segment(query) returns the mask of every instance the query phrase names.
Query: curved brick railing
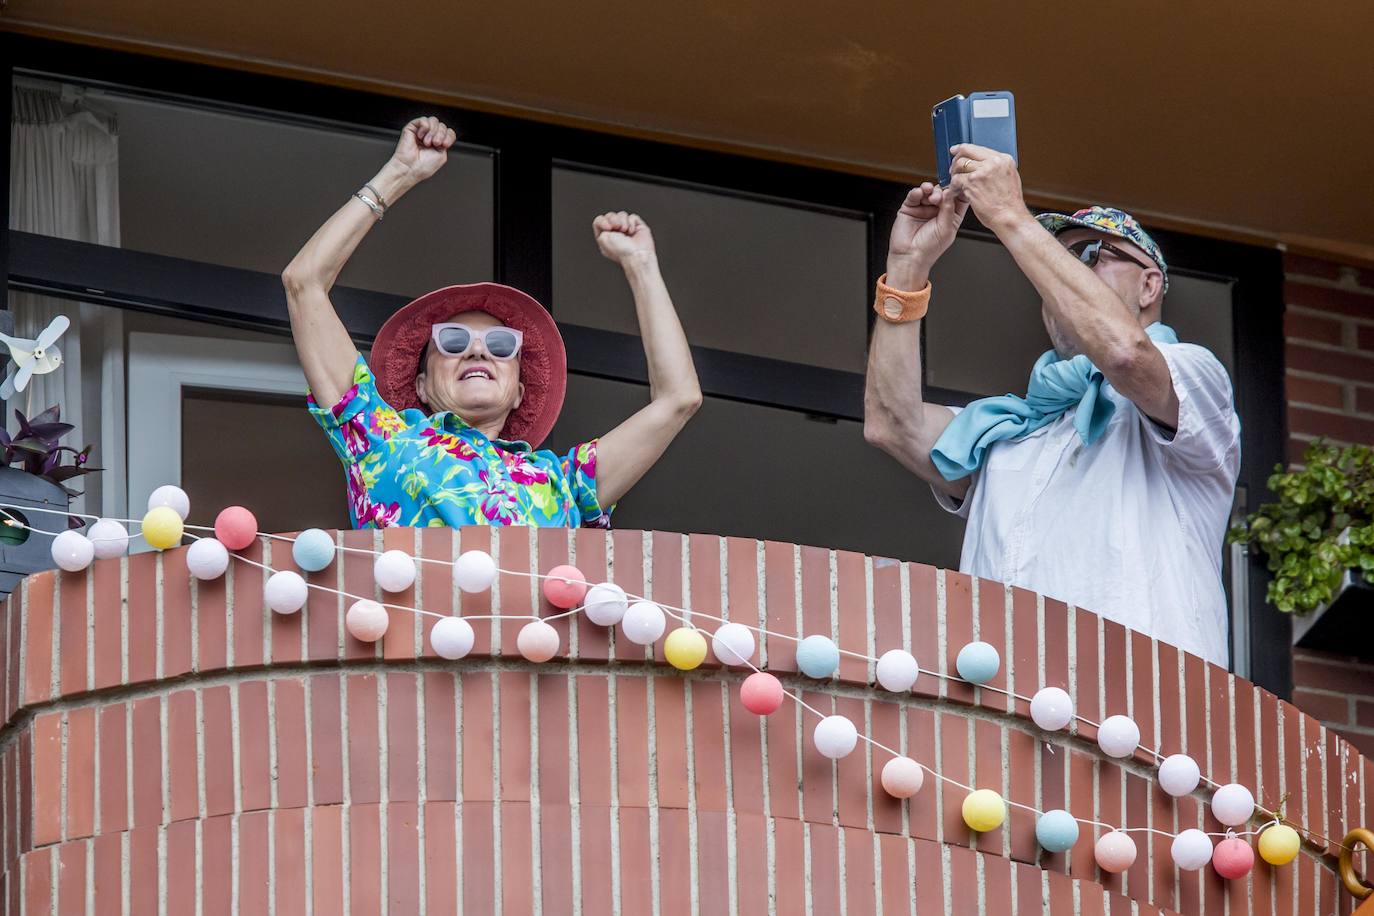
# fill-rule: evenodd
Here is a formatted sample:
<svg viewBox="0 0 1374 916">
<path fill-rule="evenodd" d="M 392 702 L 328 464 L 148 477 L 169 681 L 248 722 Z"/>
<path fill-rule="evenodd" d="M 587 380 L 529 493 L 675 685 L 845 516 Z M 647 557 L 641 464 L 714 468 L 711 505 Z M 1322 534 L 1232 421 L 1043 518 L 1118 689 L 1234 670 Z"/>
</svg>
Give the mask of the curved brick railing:
<svg viewBox="0 0 1374 916">
<path fill-rule="evenodd" d="M 0 846 L 7 913 L 289 913 L 530 912 L 611 912 L 690 912 L 778 912 L 850 913 L 893 912 L 1292 914 L 1349 912 L 1325 851 L 1309 844 L 1291 867 L 1257 865 L 1249 881 L 1175 870 L 1165 837 L 1137 834 L 1142 855 L 1124 876 L 1096 870 L 1090 830 L 1066 856 L 1041 852 L 1029 813 L 1013 807 L 1006 829 L 974 836 L 960 819 L 962 792 L 931 781 L 904 804 L 875 788 L 882 761 L 863 746 L 834 764 L 810 748 L 810 724 L 789 704 L 763 721 L 738 705 L 739 673 L 709 666 L 685 676 L 584 619 L 562 620 L 563 658 L 532 666 L 513 652 L 519 622 L 476 623 L 477 649 L 460 663 L 436 658 L 423 636 L 432 619 L 397 611 L 382 644 L 358 644 L 342 630 L 342 599 L 314 590 L 302 614 L 280 618 L 263 609 L 261 570 L 237 562 L 223 581 L 193 582 L 182 550 L 96 563 L 86 574 L 37 574 L 6 604 L 3 631 L 5 726 L 0 751 Z M 1036 594 L 923 566 L 793 545 L 664 533 L 473 529 L 342 533 L 343 546 L 398 548 L 441 559 L 475 547 L 495 551 L 503 569 L 541 571 L 572 559 L 593 582 L 612 577 L 629 591 L 787 633 L 830 633 L 841 647 L 871 654 L 904 646 L 928 669 L 950 670 L 957 648 L 977 636 L 1000 648 L 1005 664 L 994 685 L 1027 695 L 1045 683 L 1067 688 L 1084 716 L 1133 715 L 1147 744 L 1193 755 L 1212 778 L 1245 782 L 1268 805 L 1287 795 L 1288 816 L 1330 837 L 1372 819 L 1374 768 L 1337 735 L 1270 694 L 1165 644 Z M 846 657 L 834 682 L 795 678 L 793 643 L 769 636 L 760 647 L 765 666 L 804 688 L 811 705 L 847 715 L 876 738 L 963 781 L 998 789 L 1013 800 L 1131 825 L 1216 828 L 1201 796 L 1173 800 L 1159 791 L 1146 756 L 1122 762 L 1100 756 L 1088 728 L 1075 735 L 1038 733 L 1021 701 L 923 675 L 908 697 L 872 689 L 868 664 Z M 492 595 L 460 596 L 463 613 L 530 613 L 541 599 L 531 578 L 503 574 Z M 425 563 L 415 588 L 394 601 L 449 612 L 455 599 L 447 568 Z M 370 556 L 349 553 L 313 581 L 373 596 Z M 295 568 L 280 541 L 264 559 L 279 568 Z"/>
</svg>

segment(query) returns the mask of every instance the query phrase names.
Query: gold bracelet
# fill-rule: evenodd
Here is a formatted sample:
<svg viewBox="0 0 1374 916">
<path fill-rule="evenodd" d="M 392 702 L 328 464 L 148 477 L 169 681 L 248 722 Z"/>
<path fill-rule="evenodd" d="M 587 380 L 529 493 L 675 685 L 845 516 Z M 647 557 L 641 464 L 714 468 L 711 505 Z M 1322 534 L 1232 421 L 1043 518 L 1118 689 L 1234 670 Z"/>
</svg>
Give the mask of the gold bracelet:
<svg viewBox="0 0 1374 916">
<path fill-rule="evenodd" d="M 874 310 L 882 318 L 893 323 L 904 323 L 918 320 L 926 315 L 932 288 L 929 280 L 922 290 L 915 292 L 903 291 L 886 285 L 887 274 L 883 274 L 877 281 Z"/>
</svg>

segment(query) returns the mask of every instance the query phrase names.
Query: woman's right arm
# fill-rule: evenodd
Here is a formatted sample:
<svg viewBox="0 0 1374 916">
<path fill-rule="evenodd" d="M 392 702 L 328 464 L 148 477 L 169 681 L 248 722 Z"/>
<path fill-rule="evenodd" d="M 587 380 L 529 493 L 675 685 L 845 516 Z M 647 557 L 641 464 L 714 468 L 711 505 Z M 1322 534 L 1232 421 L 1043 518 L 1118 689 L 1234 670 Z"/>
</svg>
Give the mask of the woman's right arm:
<svg viewBox="0 0 1374 916">
<path fill-rule="evenodd" d="M 352 197 L 308 240 L 281 275 L 287 295 L 292 331 L 302 369 L 318 405 L 334 405 L 352 385 L 357 349 L 330 302 L 329 292 L 346 262 L 378 218 L 372 208 L 356 197 Z M 389 207 L 409 190 L 442 167 L 456 138 L 454 131 L 434 117 L 416 119 L 406 125 L 392 158 L 369 183 Z"/>
</svg>

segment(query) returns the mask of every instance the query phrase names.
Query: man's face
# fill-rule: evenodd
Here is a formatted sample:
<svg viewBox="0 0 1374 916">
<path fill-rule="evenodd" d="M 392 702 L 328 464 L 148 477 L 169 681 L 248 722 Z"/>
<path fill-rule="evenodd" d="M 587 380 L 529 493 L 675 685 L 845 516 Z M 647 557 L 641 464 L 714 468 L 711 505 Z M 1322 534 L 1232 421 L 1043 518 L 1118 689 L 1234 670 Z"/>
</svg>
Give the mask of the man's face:
<svg viewBox="0 0 1374 916">
<path fill-rule="evenodd" d="M 1143 327 L 1159 320 L 1163 275 L 1156 267 L 1145 268 L 1141 265 L 1153 263 L 1144 251 L 1126 239 L 1089 229 L 1076 227 L 1066 230 L 1057 236 L 1057 241 L 1066 248 L 1079 242 L 1101 240 L 1129 254 L 1135 261 L 1120 256 L 1105 247 L 1101 249 L 1096 263 L 1092 269 L 1097 276 L 1119 296 Z M 1056 325 L 1048 310 L 1042 307 L 1043 320 L 1056 350 L 1062 358 L 1070 358 L 1080 352 L 1076 342 Z"/>
<path fill-rule="evenodd" d="M 423 362 L 423 371 L 416 377 L 416 389 L 421 401 L 433 411 L 451 411 L 472 426 L 501 428 L 508 414 L 519 407 L 523 396 L 523 386 L 520 381 L 520 355 L 510 359 L 495 359 L 487 351 L 482 340 L 474 338 L 471 347 L 462 356 L 449 356 L 441 351 L 430 341 Z M 469 311 L 453 316 L 449 321 L 464 324 L 476 331 L 502 326 L 501 322 L 485 312 Z"/>
</svg>

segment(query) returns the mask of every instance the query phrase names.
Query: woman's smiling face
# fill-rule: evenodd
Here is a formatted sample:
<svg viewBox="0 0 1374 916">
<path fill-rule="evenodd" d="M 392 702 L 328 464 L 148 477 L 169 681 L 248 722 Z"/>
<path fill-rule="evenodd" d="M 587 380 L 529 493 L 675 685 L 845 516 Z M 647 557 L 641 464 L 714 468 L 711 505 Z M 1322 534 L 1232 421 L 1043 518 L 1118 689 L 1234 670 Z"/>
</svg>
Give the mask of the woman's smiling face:
<svg viewBox="0 0 1374 916">
<path fill-rule="evenodd" d="M 433 412 L 448 411 L 492 437 L 498 435 L 510 413 L 518 408 L 523 398 L 523 386 L 520 380 L 520 355 L 507 359 L 495 359 L 488 353 L 482 340 L 475 337 L 468 351 L 459 357 L 442 353 L 431 339 L 426 351 L 422 370 L 416 377 L 416 390 L 420 399 Z M 468 311 L 453 316 L 448 322 L 462 323 L 475 331 L 504 326 L 498 319 L 482 311 Z"/>
</svg>

